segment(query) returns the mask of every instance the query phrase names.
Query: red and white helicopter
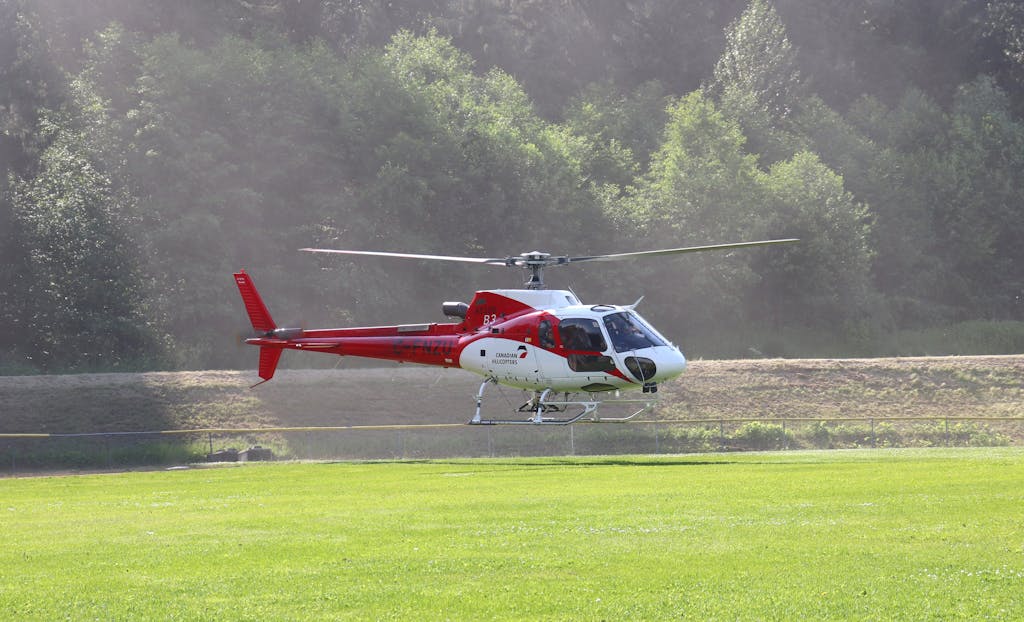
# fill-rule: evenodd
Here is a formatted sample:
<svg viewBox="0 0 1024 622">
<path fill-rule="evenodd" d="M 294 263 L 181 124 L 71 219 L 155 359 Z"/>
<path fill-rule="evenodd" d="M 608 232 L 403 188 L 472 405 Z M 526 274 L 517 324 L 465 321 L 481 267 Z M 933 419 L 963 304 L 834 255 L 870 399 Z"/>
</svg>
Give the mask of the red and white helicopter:
<svg viewBox="0 0 1024 622">
<path fill-rule="evenodd" d="M 543 268 L 587 261 L 610 261 L 791 243 L 794 238 L 592 256 L 557 256 L 535 251 L 502 258 L 476 258 L 383 252 L 303 248 L 308 252 L 462 262 L 524 268 L 531 273 L 525 289 L 477 290 L 470 303 L 444 302 L 442 312 L 458 322 L 324 329 L 281 328 L 276 325 L 246 271 L 233 274 L 256 335 L 245 342 L 259 347 L 259 384 L 272 379 L 283 350 L 289 349 L 465 369 L 485 377 L 476 395 L 476 408 L 469 424 L 570 424 L 589 416 L 595 421 L 624 421 L 651 408 L 658 383 L 674 378 L 683 372 L 687 361 L 681 351 L 634 311 L 639 301 L 631 305 L 582 304 L 570 290 L 544 290 Z M 528 416 L 510 419 L 486 419 L 481 412 L 486 385 L 494 383 L 532 391 L 532 397 L 517 410 Z M 599 405 L 611 402 L 642 407 L 624 417 L 600 418 L 595 414 Z M 646 399 L 618 399 L 619 391 L 636 389 L 648 395 Z"/>
</svg>

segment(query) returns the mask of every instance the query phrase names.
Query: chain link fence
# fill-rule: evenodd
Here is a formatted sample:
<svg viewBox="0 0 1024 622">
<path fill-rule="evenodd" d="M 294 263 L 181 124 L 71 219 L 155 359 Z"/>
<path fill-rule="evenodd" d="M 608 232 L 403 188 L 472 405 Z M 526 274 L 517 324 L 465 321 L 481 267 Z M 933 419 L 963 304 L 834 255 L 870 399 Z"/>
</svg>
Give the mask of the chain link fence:
<svg viewBox="0 0 1024 622">
<path fill-rule="evenodd" d="M 455 458 L 699 453 L 703 452 L 888 447 L 996 446 L 1020 444 L 1024 438 L 1024 417 L 906 417 L 899 418 L 662 420 L 601 424 L 581 423 L 565 426 L 471 426 L 463 424 L 385 425 L 330 427 L 184 430 L 74 434 L 0 434 L 0 471 L 11 474 L 52 469 L 112 469 L 187 464 L 196 462 L 271 459 L 308 460 L 406 460 Z"/>
</svg>

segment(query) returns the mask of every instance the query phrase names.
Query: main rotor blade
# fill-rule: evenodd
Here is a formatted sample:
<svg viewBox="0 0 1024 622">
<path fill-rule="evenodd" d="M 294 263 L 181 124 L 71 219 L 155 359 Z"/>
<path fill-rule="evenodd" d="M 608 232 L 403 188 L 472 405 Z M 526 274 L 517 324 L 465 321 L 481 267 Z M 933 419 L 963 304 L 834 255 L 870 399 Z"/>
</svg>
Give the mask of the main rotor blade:
<svg viewBox="0 0 1024 622">
<path fill-rule="evenodd" d="M 508 261 L 504 258 L 482 258 L 417 254 L 371 251 L 341 250 L 331 249 L 301 248 L 300 251 L 316 253 L 325 253 L 355 255 L 380 256 L 398 258 L 435 260 L 498 265 L 506 265 Z"/>
<path fill-rule="evenodd" d="M 772 245 L 798 242 L 800 239 L 777 239 L 760 241 L 701 246 L 647 251 L 591 256 L 569 257 L 569 262 L 592 261 L 612 261 L 625 260 L 643 257 L 651 257 L 708 251 Z"/>
</svg>

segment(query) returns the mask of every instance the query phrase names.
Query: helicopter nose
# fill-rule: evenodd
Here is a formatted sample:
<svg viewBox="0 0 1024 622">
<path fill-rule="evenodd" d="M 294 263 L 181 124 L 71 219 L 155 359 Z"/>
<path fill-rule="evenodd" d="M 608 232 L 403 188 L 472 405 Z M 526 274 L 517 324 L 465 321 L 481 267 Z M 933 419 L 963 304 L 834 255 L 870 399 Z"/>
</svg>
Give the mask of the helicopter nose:
<svg viewBox="0 0 1024 622">
<path fill-rule="evenodd" d="M 687 363 L 685 357 L 678 347 L 669 347 L 666 351 L 658 365 L 659 369 L 658 380 L 663 381 L 672 379 L 678 376 L 685 370 Z"/>
<path fill-rule="evenodd" d="M 661 382 L 675 378 L 682 373 L 686 366 L 686 359 L 678 348 L 674 346 L 660 346 L 630 353 L 624 360 L 624 365 L 634 379 L 641 380 L 644 384 Z"/>
</svg>

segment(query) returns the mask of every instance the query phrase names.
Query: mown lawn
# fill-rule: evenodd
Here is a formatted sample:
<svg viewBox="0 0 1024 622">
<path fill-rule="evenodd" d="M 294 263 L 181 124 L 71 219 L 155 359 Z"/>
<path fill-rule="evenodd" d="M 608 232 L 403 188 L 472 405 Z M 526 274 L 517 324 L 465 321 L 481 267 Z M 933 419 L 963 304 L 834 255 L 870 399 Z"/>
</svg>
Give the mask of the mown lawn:
<svg viewBox="0 0 1024 622">
<path fill-rule="evenodd" d="M 0 480 L 0 619 L 202 620 L 395 619 L 605 619 L 1024 619 L 1024 450 L 988 449 L 803 452 L 687 456 L 247 465 L 225 468 Z"/>
</svg>

